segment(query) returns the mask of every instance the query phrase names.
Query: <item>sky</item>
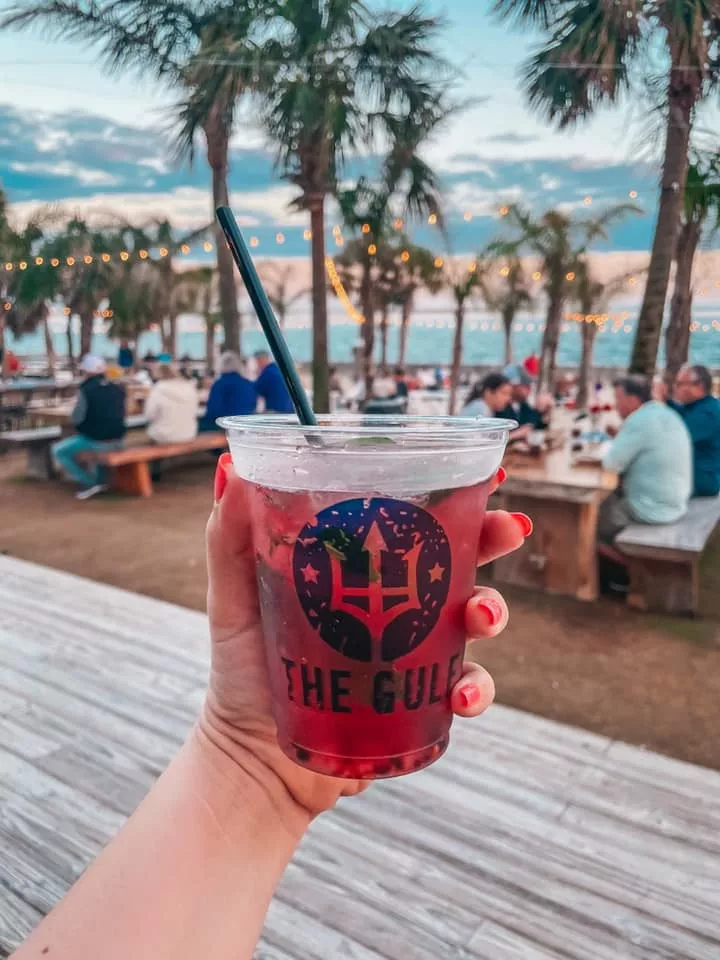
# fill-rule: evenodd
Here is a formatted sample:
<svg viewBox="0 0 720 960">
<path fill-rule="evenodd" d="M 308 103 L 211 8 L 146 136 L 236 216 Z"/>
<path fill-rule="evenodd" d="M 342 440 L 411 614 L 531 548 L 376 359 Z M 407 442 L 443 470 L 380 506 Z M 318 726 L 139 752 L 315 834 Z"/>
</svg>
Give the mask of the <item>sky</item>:
<svg viewBox="0 0 720 960">
<path fill-rule="evenodd" d="M 430 11 L 444 15 L 443 50 L 462 73 L 457 94 L 477 100 L 428 147 L 427 157 L 441 176 L 452 254 L 476 251 L 499 229 L 498 207 L 519 200 L 539 211 L 556 206 L 596 213 L 609 203 L 626 202 L 632 190 L 644 212 L 614 229 L 606 250 L 647 250 L 650 244 L 657 190 L 657 166 L 651 153 L 643 148 L 644 108 L 639 102 L 604 111 L 575 131 L 557 133 L 527 109 L 518 80 L 520 64 L 537 40 L 491 18 L 489 0 L 450 0 L 428 3 Z M 49 41 L 36 31 L 0 32 L 0 180 L 19 218 L 45 204 L 58 203 L 76 211 L 117 211 L 134 220 L 167 215 L 181 229 L 196 227 L 210 220 L 209 174 L 200 153 L 193 169 L 173 163 L 163 130 L 173 103 L 170 91 L 135 74 L 109 77 L 90 50 L 75 43 Z M 230 178 L 232 204 L 248 234 L 258 238 L 257 254 L 304 255 L 307 251 L 305 216 L 288 210 L 295 191 L 274 173 L 271 154 L 259 129 L 246 116 L 234 136 Z M 420 223 L 410 230 L 414 240 L 441 251 L 446 245 L 437 229 Z M 338 218 L 332 207 L 328 213 L 328 227 Z M 281 250 L 275 239 L 279 233 L 285 238 Z M 394 10 L 406 6 L 392 0 Z"/>
</svg>

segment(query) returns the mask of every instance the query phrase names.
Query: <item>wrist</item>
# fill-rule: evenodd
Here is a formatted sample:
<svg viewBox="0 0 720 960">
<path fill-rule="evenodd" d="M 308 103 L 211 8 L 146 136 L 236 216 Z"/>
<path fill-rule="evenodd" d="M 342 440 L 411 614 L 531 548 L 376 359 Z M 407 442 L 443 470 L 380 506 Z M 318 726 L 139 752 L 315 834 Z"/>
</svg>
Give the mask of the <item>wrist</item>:
<svg viewBox="0 0 720 960">
<path fill-rule="evenodd" d="M 306 826 L 313 817 L 333 807 L 338 798 L 348 790 L 346 782 L 313 773 L 297 765 L 284 754 L 278 744 L 274 732 L 263 725 L 259 727 L 252 725 L 247 727 L 227 721 L 209 699 L 204 706 L 197 724 L 196 735 L 212 756 L 226 768 L 229 776 L 254 781 L 293 822 L 299 819 Z"/>
</svg>

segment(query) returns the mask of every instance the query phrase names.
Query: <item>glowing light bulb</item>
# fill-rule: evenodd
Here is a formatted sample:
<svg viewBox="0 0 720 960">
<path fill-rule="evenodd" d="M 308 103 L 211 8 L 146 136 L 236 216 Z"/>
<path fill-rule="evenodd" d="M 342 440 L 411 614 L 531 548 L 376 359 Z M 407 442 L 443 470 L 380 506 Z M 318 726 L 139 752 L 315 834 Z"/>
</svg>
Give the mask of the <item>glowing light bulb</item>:
<svg viewBox="0 0 720 960">
<path fill-rule="evenodd" d="M 402 229 L 403 225 L 403 220 L 400 218 L 396 218 L 393 224 L 394 228 L 398 230 Z"/>
<path fill-rule="evenodd" d="M 8 301 L 7 300 L 4 304 L 4 310 L 6 311 L 10 311 L 12 306 L 10 302 Z"/>
<path fill-rule="evenodd" d="M 250 246 L 253 247 L 257 247 L 259 243 L 259 239 L 254 236 L 250 238 Z"/>
<path fill-rule="evenodd" d="M 432 225 L 436 224 L 438 219 L 436 213 L 435 215 L 434 213 L 429 215 L 428 220 L 428 224 Z"/>
<path fill-rule="evenodd" d="M 368 223 L 364 223 L 361 228 L 362 234 L 366 234 L 370 233 L 370 226 Z"/>
<path fill-rule="evenodd" d="M 473 261 L 468 266 L 468 272 L 472 274 L 476 272 L 477 268 L 477 263 Z"/>
<path fill-rule="evenodd" d="M 213 245 L 210 241 L 205 241 L 203 244 L 203 248 L 205 252 L 209 252 L 213 249 Z"/>
<path fill-rule="evenodd" d="M 505 277 L 509 276 L 510 270 L 509 266 L 505 266 L 501 268 L 499 272 L 501 276 Z"/>
<path fill-rule="evenodd" d="M 27 262 L 25 261 L 20 261 L 18 265 L 19 269 L 23 271 L 27 269 Z"/>
<path fill-rule="evenodd" d="M 50 262 L 52 267 L 57 267 L 59 264 L 59 260 L 56 258 L 52 258 Z"/>
<path fill-rule="evenodd" d="M 464 222 L 468 222 L 472 220 L 472 214 L 468 211 L 466 211 L 463 216 Z"/>
<path fill-rule="evenodd" d="M 63 310 L 64 315 L 66 316 L 70 316 L 71 312 L 70 308 L 69 307 L 65 307 Z"/>
<path fill-rule="evenodd" d="M 408 250 L 403 250 L 401 253 L 400 258 L 402 262 L 408 262 L 410 258 L 410 254 Z"/>
<path fill-rule="evenodd" d="M 278 232 L 275 237 L 276 243 L 280 245 L 282 245 L 285 241 L 285 237 L 283 233 L 282 232 Z"/>
<path fill-rule="evenodd" d="M 312 231 L 309 229 L 305 229 L 303 232 L 303 238 L 307 241 L 311 240 L 312 238 Z"/>
<path fill-rule="evenodd" d="M 334 236 L 338 236 L 341 234 L 341 230 L 340 226 L 336 225 L 337 226 L 334 226 L 332 231 Z"/>
<path fill-rule="evenodd" d="M 542 279 L 542 273 L 539 271 L 535 271 L 532 275 L 532 279 L 538 281 Z"/>
<path fill-rule="evenodd" d="M 6 264 L 5 262 L 5 270 L 9 272 L 13 270 L 13 265 L 11 262 L 7 262 Z"/>
<path fill-rule="evenodd" d="M 104 252 L 101 256 L 101 260 L 105 263 L 106 263 L 110 262 L 111 258 L 110 254 Z"/>
<path fill-rule="evenodd" d="M 585 196 L 584 201 L 583 201 L 586 206 L 588 206 L 592 204 L 592 197 L 588 195 L 589 196 Z"/>
<path fill-rule="evenodd" d="M 442 268 L 444 264 L 444 260 L 440 257 L 436 257 L 434 261 L 434 266 L 438 269 Z"/>
<path fill-rule="evenodd" d="M 370 244 L 367 249 L 368 253 L 370 256 L 374 256 L 377 252 L 377 246 L 374 244 Z"/>
<path fill-rule="evenodd" d="M 138 254 L 139 258 L 143 260 L 147 259 L 149 255 L 148 251 L 144 249 L 139 249 Z"/>
<path fill-rule="evenodd" d="M 182 255 L 186 255 L 190 253 L 190 246 L 186 244 L 182 244 L 180 248 Z"/>
<path fill-rule="evenodd" d="M 632 199 L 637 199 L 638 195 L 637 191 L 633 189 L 629 191 L 629 198 Z"/>
<path fill-rule="evenodd" d="M 159 256 L 163 258 L 168 256 L 169 252 L 168 248 L 162 246 L 159 250 Z"/>
<path fill-rule="evenodd" d="M 121 251 L 119 256 L 120 256 L 121 261 L 125 262 L 128 261 L 129 257 L 129 253 L 126 251 Z"/>
<path fill-rule="evenodd" d="M 44 261 L 43 257 L 39 256 L 35 258 L 35 264 L 39 266 L 43 265 Z"/>
<path fill-rule="evenodd" d="M 84 264 L 88 265 L 92 264 L 93 260 L 93 256 L 87 255 L 83 258 Z"/>
<path fill-rule="evenodd" d="M 506 205 L 504 205 L 499 208 L 499 215 L 502 217 L 506 216 L 509 212 L 509 207 Z"/>
<path fill-rule="evenodd" d="M 75 258 L 71 256 L 70 256 L 66 258 L 66 264 L 69 266 L 73 266 L 75 263 Z"/>
<path fill-rule="evenodd" d="M 571 271 L 566 274 L 566 278 L 570 283 L 574 280 L 576 276 L 574 272 Z"/>
</svg>

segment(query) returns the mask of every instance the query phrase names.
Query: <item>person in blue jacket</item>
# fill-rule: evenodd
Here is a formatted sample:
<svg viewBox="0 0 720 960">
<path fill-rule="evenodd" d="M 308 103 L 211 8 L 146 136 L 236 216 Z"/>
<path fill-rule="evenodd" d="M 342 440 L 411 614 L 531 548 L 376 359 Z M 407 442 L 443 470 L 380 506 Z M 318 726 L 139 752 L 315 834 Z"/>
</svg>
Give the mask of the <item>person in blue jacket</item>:
<svg viewBox="0 0 720 960">
<path fill-rule="evenodd" d="M 694 483 L 693 496 L 716 496 L 720 491 L 720 401 L 712 395 L 712 377 L 707 367 L 700 365 L 687 365 L 679 371 L 674 386 L 674 397 L 670 404 L 681 416 L 690 434 L 693 447 Z"/>
<path fill-rule="evenodd" d="M 219 359 L 219 376 L 211 386 L 205 415 L 199 420 L 199 431 L 204 432 L 219 430 L 215 421 L 220 417 L 238 415 L 248 415 L 254 413 L 257 405 L 257 394 L 253 382 L 241 374 L 242 364 L 239 356 L 232 352 L 224 352 Z"/>
<path fill-rule="evenodd" d="M 254 354 L 258 366 L 259 374 L 255 382 L 255 388 L 258 395 L 264 399 L 266 411 L 274 413 L 294 413 L 294 407 L 290 395 L 278 366 L 272 361 L 268 351 L 260 350 Z"/>
</svg>

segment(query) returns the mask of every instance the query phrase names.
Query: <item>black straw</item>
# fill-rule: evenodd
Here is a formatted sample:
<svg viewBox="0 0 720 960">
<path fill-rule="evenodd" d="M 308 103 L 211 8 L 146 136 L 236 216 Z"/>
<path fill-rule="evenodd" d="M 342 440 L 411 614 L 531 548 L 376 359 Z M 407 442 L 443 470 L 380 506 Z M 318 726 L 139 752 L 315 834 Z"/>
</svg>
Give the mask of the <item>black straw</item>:
<svg viewBox="0 0 720 960">
<path fill-rule="evenodd" d="M 226 206 L 221 206 L 216 209 L 216 214 L 261 325 L 268 341 L 273 356 L 281 372 L 288 389 L 300 423 L 309 426 L 317 426 L 317 420 L 310 405 L 308 397 L 302 385 L 287 344 L 267 297 L 232 210 Z"/>
</svg>

